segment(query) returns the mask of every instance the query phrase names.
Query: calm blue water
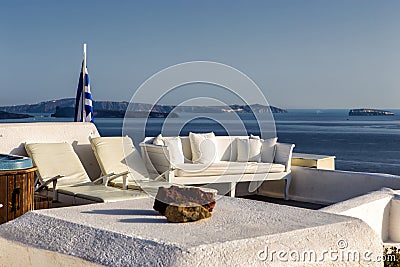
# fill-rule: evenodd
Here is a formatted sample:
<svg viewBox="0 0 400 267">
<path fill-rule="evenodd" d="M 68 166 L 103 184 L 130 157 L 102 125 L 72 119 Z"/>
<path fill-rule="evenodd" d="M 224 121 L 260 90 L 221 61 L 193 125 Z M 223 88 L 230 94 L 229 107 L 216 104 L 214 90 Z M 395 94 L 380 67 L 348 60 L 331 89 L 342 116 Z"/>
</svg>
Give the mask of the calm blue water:
<svg viewBox="0 0 400 267">
<path fill-rule="evenodd" d="M 385 173 L 400 175 L 400 115 L 378 117 L 348 117 L 348 110 L 289 110 L 289 113 L 281 114 L 274 114 L 278 138 L 280 142 L 296 143 L 295 152 L 299 152 L 332 155 L 336 156 L 336 169 Z M 197 119 L 185 124 L 195 114 L 181 114 L 180 118 L 170 120 L 169 129 L 174 128 L 183 135 L 187 135 L 189 131 L 198 132 L 206 132 L 213 131 L 218 135 L 226 134 L 225 128 L 232 129 L 239 121 L 233 121 L 224 114 L 212 115 L 218 118 L 219 123 L 205 118 Z M 101 135 L 106 136 L 122 135 L 123 119 L 105 119 L 97 118 L 96 125 Z M 154 136 L 160 133 L 165 119 L 150 119 L 146 125 L 146 136 Z M 258 125 L 251 115 L 240 115 L 248 133 L 261 134 Z M 28 121 L 68 121 L 72 119 L 56 119 L 37 114 L 34 119 L 19 120 L 19 122 Z M 135 136 L 134 126 L 130 134 L 135 140 L 136 144 L 141 141 L 139 136 Z M 130 119 L 130 123 L 139 125 L 144 119 Z M 396 114 L 400 114 L 400 110 L 395 112 Z M 4 122 L 17 122 L 4 120 Z M 202 114 L 207 118 L 207 114 Z"/>
</svg>

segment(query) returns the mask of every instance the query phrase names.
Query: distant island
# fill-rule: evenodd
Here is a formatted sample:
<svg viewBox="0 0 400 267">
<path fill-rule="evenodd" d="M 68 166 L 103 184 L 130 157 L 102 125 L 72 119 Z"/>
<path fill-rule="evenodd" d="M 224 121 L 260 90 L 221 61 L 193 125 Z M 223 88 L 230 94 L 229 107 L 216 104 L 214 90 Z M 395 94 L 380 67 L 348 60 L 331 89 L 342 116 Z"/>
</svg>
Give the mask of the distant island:
<svg viewBox="0 0 400 267">
<path fill-rule="evenodd" d="M 94 101 L 93 104 L 95 114 L 95 117 L 104 118 L 123 118 L 127 109 L 129 108 L 128 115 L 129 117 L 138 118 L 146 116 L 150 111 L 150 117 L 164 117 L 168 116 L 173 117 L 177 117 L 179 112 L 186 113 L 226 113 L 230 112 L 245 113 L 267 113 L 271 111 L 273 113 L 286 113 L 287 110 L 278 108 L 273 106 L 266 106 L 258 104 L 248 105 L 232 105 L 228 107 L 220 106 L 181 106 L 177 107 L 173 105 L 156 105 L 141 103 L 134 103 L 130 106 L 129 102 L 103 101 Z M 0 111 L 19 113 L 50 113 L 55 117 L 73 117 L 74 111 L 75 99 L 71 98 L 56 100 L 46 101 L 36 104 L 17 105 L 0 107 Z M 174 114 L 170 114 L 173 110 Z"/>
<path fill-rule="evenodd" d="M 148 117 L 153 118 L 164 118 L 168 117 L 175 118 L 179 116 L 176 113 L 172 112 L 171 113 L 153 112 L 140 111 L 130 112 L 126 113 L 126 110 L 110 110 L 98 109 L 94 109 L 94 117 L 101 118 L 124 118 L 125 116 L 129 118 L 144 118 Z M 56 107 L 55 113 L 51 114 L 51 117 L 66 118 L 74 118 L 75 108 L 73 107 Z"/>
<path fill-rule="evenodd" d="M 395 114 L 393 112 L 381 110 L 373 109 L 361 108 L 363 109 L 351 109 L 349 112 L 349 116 L 391 116 Z"/>
<path fill-rule="evenodd" d="M 9 113 L 11 112 L 0 111 L 0 120 L 7 119 L 21 119 L 33 117 L 33 116 L 25 114 Z"/>
</svg>

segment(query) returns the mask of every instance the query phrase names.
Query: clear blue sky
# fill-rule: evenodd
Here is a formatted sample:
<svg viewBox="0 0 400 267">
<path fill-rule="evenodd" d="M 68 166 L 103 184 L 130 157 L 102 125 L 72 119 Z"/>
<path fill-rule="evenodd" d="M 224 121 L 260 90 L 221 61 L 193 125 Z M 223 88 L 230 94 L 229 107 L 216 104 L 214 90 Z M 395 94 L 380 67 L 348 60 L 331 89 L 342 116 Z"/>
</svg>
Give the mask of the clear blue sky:
<svg viewBox="0 0 400 267">
<path fill-rule="evenodd" d="M 308 0 L 276 1 L 54 1 L 12 1 L 0 0 L 0 105 L 24 104 L 75 96 L 82 55 L 82 42 L 88 43 L 88 66 L 92 84 L 92 92 L 95 100 L 129 101 L 135 89 L 152 74 L 170 65 L 193 60 L 212 60 L 230 65 L 249 75 L 262 89 L 271 105 L 287 108 L 351 108 L 355 107 L 400 108 L 400 1 L 339 0 L 331 1 Z"/>
</svg>

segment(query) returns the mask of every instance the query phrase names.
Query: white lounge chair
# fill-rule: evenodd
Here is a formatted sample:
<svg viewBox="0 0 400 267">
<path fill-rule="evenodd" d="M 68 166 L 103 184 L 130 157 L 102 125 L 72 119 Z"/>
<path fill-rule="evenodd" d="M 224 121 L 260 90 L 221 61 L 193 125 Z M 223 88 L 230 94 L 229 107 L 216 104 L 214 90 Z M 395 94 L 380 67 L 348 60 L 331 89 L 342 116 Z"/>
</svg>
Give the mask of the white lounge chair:
<svg viewBox="0 0 400 267">
<path fill-rule="evenodd" d="M 111 187 L 101 184 L 94 184 L 101 180 L 107 182 L 120 176 L 120 174 L 111 173 L 94 181 L 91 181 L 77 155 L 69 143 L 32 143 L 25 145 L 26 151 L 38 168 L 38 177 L 37 181 L 39 185 L 38 190 L 46 188 L 54 193 L 54 199 L 74 204 L 83 204 L 97 202 L 111 202 L 139 198 L 148 197 L 148 195 L 138 190 L 134 191 L 123 190 Z"/>
<path fill-rule="evenodd" d="M 105 178 L 104 183 L 108 183 L 113 186 L 130 189 L 150 190 L 156 193 L 156 192 L 160 186 L 169 187 L 171 183 L 166 182 L 162 175 L 155 178 L 151 179 L 143 160 L 134 145 L 130 137 L 127 136 L 123 137 L 102 137 L 90 138 L 90 142 L 96 158 L 98 162 L 103 175 L 107 177 L 115 173 L 122 174 L 111 181 L 109 181 Z"/>
</svg>

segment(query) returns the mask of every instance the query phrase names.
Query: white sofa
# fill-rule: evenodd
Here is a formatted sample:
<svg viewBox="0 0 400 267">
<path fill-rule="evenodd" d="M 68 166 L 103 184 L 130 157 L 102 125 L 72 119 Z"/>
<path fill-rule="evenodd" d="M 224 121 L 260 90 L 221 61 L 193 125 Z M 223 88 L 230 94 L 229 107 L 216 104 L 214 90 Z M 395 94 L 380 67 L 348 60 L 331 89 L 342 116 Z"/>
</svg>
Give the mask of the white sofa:
<svg viewBox="0 0 400 267">
<path fill-rule="evenodd" d="M 192 155 L 190 141 L 188 136 L 181 136 L 182 149 L 185 159 L 184 164 L 171 164 L 168 147 L 163 145 L 157 145 L 153 144 L 155 137 L 146 137 L 144 141 L 140 143 L 143 158 L 148 169 L 160 173 L 167 173 L 166 177 L 168 182 L 172 183 L 188 185 L 230 183 L 230 195 L 234 197 L 237 183 L 242 182 L 252 182 L 249 187 L 254 191 L 260 186 L 263 181 L 272 180 L 285 180 L 285 199 L 288 199 L 288 194 L 291 178 L 291 160 L 294 144 L 285 144 L 277 142 L 275 146 L 274 160 L 270 163 L 266 162 L 237 162 L 237 138 L 249 138 L 246 136 L 216 136 L 217 153 L 221 155 L 221 160 L 210 164 L 194 164 L 191 160 Z"/>
</svg>

